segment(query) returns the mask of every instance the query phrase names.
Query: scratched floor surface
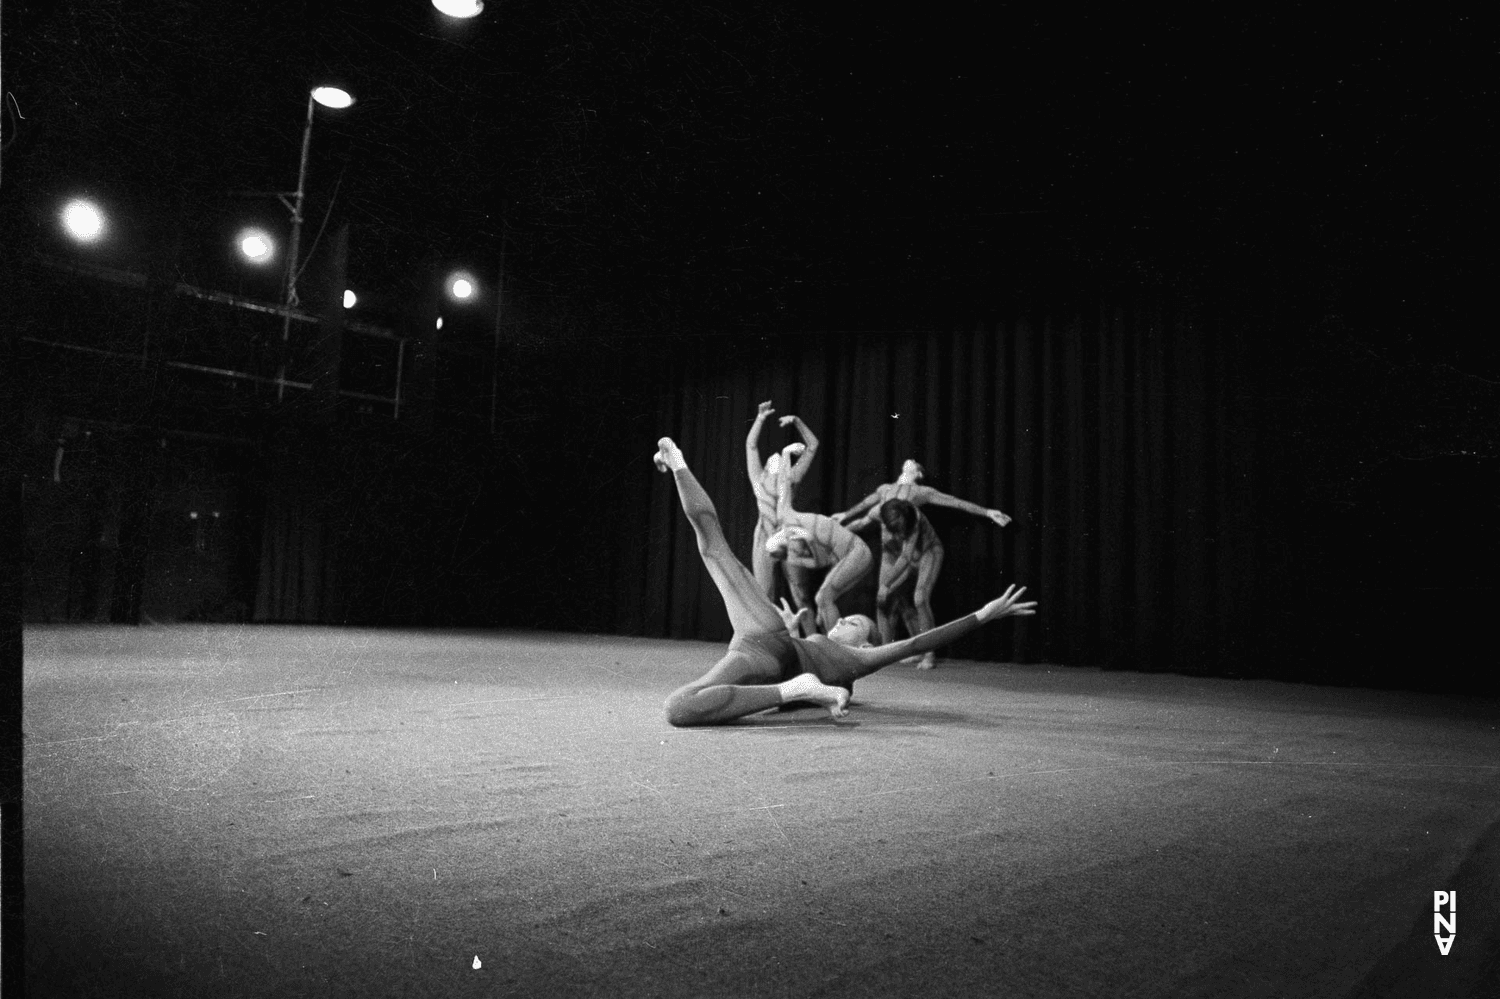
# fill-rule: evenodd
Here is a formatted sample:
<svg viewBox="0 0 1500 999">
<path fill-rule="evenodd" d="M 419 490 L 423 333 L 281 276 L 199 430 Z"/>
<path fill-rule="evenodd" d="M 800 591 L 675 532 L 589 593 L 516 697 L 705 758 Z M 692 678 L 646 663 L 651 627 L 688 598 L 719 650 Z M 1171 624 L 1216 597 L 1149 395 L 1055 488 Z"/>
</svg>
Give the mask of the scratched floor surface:
<svg viewBox="0 0 1500 999">
<path fill-rule="evenodd" d="M 929 674 L 898 666 L 860 682 L 851 715 L 838 723 L 812 710 L 763 715 L 728 728 L 674 731 L 660 717 L 663 696 L 717 658 L 711 644 L 543 634 L 188 626 L 163 628 L 32 628 L 25 635 L 26 968 L 32 996 L 1170 996 L 1483 995 L 1500 949 L 1500 703 L 1433 696 L 1002 664 L 950 663 Z M 1433 891 L 1459 891 L 1458 936 L 1445 958 L 1432 937 Z"/>
</svg>

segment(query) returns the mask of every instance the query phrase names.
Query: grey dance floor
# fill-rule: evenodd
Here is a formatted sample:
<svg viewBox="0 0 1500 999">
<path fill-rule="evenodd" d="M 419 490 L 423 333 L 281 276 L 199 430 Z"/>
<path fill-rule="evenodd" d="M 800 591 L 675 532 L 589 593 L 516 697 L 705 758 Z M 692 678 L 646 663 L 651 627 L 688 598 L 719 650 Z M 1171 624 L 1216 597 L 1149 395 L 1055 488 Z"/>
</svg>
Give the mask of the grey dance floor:
<svg viewBox="0 0 1500 999">
<path fill-rule="evenodd" d="M 1474 699 L 1038 666 L 951 662 L 929 674 L 899 665 L 858 683 L 852 714 L 839 722 L 811 709 L 762 715 L 719 729 L 671 730 L 660 717 L 663 696 L 713 663 L 720 649 L 707 643 L 527 633 L 450 633 L 260 626 L 36 627 L 25 632 L 26 971 L 32 996 L 977 996 L 1490 996 L 1500 980 L 1500 703 Z M 1458 891 L 1457 937 L 1446 957 L 1433 939 L 1433 892 Z"/>
</svg>

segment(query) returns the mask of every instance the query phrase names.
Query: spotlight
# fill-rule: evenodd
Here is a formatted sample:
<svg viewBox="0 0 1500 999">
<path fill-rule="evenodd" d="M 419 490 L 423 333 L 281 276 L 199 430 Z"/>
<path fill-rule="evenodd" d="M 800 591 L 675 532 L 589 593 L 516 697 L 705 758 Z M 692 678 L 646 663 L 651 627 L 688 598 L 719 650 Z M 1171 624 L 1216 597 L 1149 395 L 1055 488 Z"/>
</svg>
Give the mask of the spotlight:
<svg viewBox="0 0 1500 999">
<path fill-rule="evenodd" d="M 239 250 L 246 259 L 255 264 L 260 265 L 266 264 L 274 257 L 275 245 L 271 237 L 262 230 L 250 228 L 241 231 L 235 240 Z"/>
<path fill-rule="evenodd" d="M 74 199 L 66 204 L 61 213 L 61 221 L 71 237 L 80 242 L 93 242 L 102 237 L 104 230 L 104 217 L 100 209 L 92 203 L 83 199 Z"/>
<path fill-rule="evenodd" d="M 472 275 L 464 271 L 455 271 L 448 276 L 445 283 L 446 291 L 450 298 L 460 302 L 466 302 L 472 299 L 477 295 L 478 289 L 477 283 Z"/>
<path fill-rule="evenodd" d="M 464 19 L 475 17 L 483 11 L 484 7 L 483 0 L 432 0 L 433 6 L 440 12 L 450 17 Z"/>
<path fill-rule="evenodd" d="M 312 99 L 324 106 L 333 109 L 346 109 L 354 103 L 354 98 L 347 92 L 339 88 L 325 86 L 316 88 L 310 92 Z"/>
</svg>

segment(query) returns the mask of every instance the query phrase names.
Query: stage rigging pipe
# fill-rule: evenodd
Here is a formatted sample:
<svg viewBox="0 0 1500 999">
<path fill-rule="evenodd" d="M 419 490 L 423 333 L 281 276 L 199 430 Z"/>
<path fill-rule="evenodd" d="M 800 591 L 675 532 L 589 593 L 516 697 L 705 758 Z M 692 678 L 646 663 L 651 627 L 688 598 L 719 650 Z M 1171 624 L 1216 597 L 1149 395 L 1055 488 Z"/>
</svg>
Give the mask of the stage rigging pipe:
<svg viewBox="0 0 1500 999">
<path fill-rule="evenodd" d="M 315 101 L 310 91 L 307 102 L 306 119 L 301 147 L 297 187 L 293 195 L 294 200 L 288 204 L 292 217 L 284 298 L 284 305 L 287 311 L 283 318 L 281 355 L 277 377 L 277 394 L 278 402 L 284 398 L 284 388 L 292 310 L 299 305 L 296 287 L 306 172 L 314 117 Z"/>
</svg>

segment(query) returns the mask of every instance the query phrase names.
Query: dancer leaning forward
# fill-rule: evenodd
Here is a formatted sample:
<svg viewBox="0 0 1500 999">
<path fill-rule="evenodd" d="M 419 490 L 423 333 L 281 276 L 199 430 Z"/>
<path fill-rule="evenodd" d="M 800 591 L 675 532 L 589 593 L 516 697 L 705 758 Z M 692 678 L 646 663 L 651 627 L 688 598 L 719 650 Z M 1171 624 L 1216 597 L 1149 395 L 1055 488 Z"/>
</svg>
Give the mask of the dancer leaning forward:
<svg viewBox="0 0 1500 999">
<path fill-rule="evenodd" d="M 944 646 L 988 621 L 1035 614 L 1036 601 L 1019 602 L 1025 587 L 1009 586 L 1003 595 L 965 617 L 906 639 L 881 646 L 870 646 L 869 621 L 861 616 L 840 620 L 826 636 L 794 637 L 782 612 L 771 602 L 750 572 L 734 555 L 724 535 L 714 505 L 686 465 L 681 452 L 670 438 L 662 438 L 653 460 L 660 470 L 674 477 L 682 507 L 697 537 L 699 552 L 724 601 L 734 633 L 724 657 L 703 676 L 671 693 L 666 702 L 666 718 L 674 727 L 718 724 L 795 701 L 824 706 L 833 717 L 845 716 L 854 681 L 902 659 Z"/>
</svg>

